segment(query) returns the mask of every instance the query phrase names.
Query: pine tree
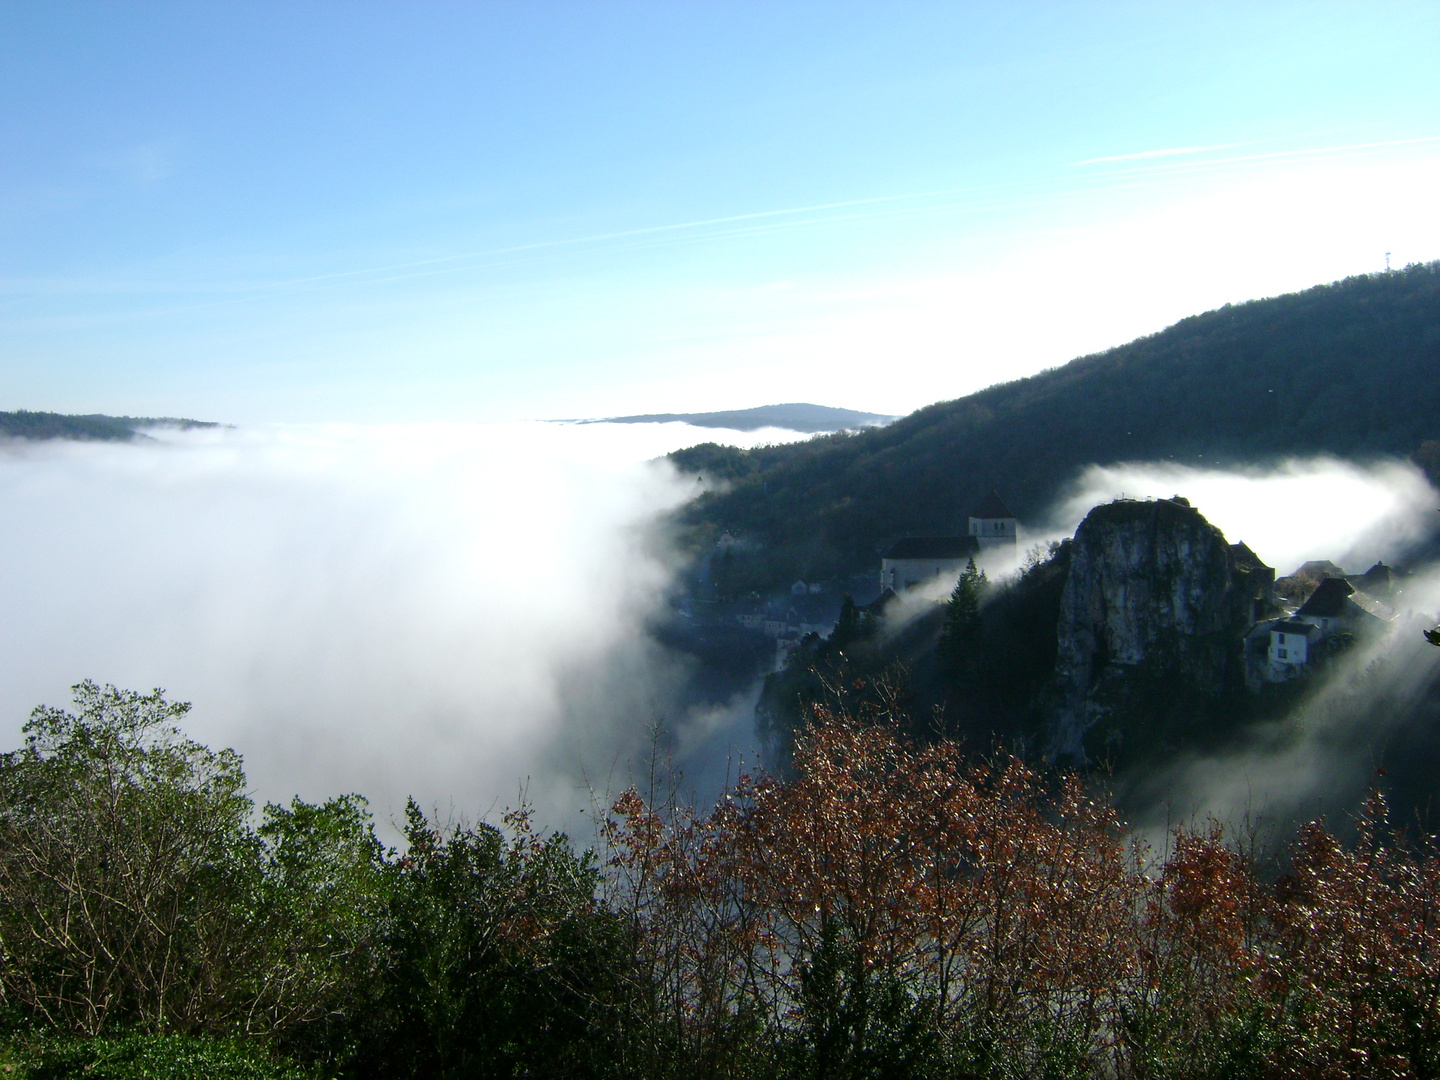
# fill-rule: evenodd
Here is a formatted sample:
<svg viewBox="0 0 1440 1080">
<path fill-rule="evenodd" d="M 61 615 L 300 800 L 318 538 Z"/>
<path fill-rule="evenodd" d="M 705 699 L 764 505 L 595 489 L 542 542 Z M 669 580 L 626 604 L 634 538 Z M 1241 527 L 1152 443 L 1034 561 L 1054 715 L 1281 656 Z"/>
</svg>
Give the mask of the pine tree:
<svg viewBox="0 0 1440 1080">
<path fill-rule="evenodd" d="M 973 653 L 981 632 L 980 607 L 989 583 L 984 572 L 978 569 L 972 557 L 956 584 L 946 605 L 945 623 L 940 645 L 941 654 L 957 673 L 964 665 L 966 658 Z"/>
</svg>

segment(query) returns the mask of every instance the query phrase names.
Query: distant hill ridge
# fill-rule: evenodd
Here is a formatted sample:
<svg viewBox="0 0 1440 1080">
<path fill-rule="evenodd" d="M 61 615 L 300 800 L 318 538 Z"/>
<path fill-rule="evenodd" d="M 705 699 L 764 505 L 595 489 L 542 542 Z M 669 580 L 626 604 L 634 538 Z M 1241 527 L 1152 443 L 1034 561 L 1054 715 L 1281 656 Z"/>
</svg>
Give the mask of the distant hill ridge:
<svg viewBox="0 0 1440 1080">
<path fill-rule="evenodd" d="M 823 433 L 874 426 L 894 420 L 892 416 L 805 403 L 786 403 L 746 409 L 700 413 L 666 413 L 614 417 L 579 422 L 586 423 L 652 423 L 683 422 L 694 426 L 749 431 L 772 427 L 807 433 Z"/>
<path fill-rule="evenodd" d="M 144 437 L 144 429 L 158 427 L 186 429 L 218 427 L 217 423 L 178 418 L 115 417 L 102 414 L 75 415 L 18 410 L 11 412 L 0 412 L 0 436 L 37 440 L 58 439 L 113 441 L 127 441 Z"/>
<path fill-rule="evenodd" d="M 1225 307 L 1185 319 L 1163 331 L 1030 377 L 925 408 L 885 426 L 750 451 L 706 443 L 669 455 L 684 470 L 731 482 L 700 497 L 680 513 L 697 549 L 726 531 L 754 542 L 735 556 L 734 588 L 766 588 L 798 578 L 810 581 L 858 572 L 873 563 L 880 544 L 899 536 L 962 533 L 968 512 L 995 488 L 1023 521 L 1044 511 L 1085 465 L 1160 459 L 1196 465 L 1256 464 L 1289 456 L 1328 453 L 1349 457 L 1414 454 L 1425 441 L 1440 438 L 1440 262 L 1389 273 L 1365 275 L 1279 297 Z"/>
</svg>

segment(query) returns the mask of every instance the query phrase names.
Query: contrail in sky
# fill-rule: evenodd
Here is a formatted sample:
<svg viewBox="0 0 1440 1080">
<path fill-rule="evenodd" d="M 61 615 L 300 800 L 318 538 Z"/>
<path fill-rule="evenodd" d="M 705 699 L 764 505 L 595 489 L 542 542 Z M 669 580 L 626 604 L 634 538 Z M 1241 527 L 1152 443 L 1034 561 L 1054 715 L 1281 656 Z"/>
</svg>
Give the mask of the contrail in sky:
<svg viewBox="0 0 1440 1080">
<path fill-rule="evenodd" d="M 1095 164 L 1191 154 L 1236 148 L 1254 144 L 1250 142 L 1238 142 L 1234 143 L 1189 147 L 1158 149 L 1118 155 L 1104 156 L 1068 163 L 1066 167 L 1075 167 Z"/>
<path fill-rule="evenodd" d="M 587 248 L 619 242 L 627 249 L 659 247 L 846 223 L 1009 208 L 1052 201 L 1073 195 L 1117 190 L 1158 181 L 1274 161 L 1344 155 L 1440 142 L 1440 135 L 1405 139 L 1320 147 L 1217 158 L 1171 162 L 1153 160 L 1255 144 L 1248 142 L 1162 149 L 1088 159 L 1065 166 L 1147 162 L 1139 168 L 1121 167 L 1089 173 L 1081 188 L 1055 177 L 870 197 L 728 215 L 486 249 L 255 284 L 214 287 L 233 294 L 225 298 L 130 314 L 157 315 L 250 303 L 290 290 L 306 291 L 378 284 L 464 272 L 504 264 L 538 253 L 580 252 Z M 0 280 L 0 288 L 20 283 Z"/>
<path fill-rule="evenodd" d="M 855 199 L 731 215 L 482 250 L 394 264 L 284 280 L 253 287 L 259 290 L 385 273 L 468 260 L 671 233 L 827 211 L 943 197 L 968 196 L 1027 187 L 1046 187 L 1050 181 L 1020 181 L 1012 183 L 963 187 Z M 1170 168 L 1181 169 L 1404 146 L 1440 141 L 1440 135 L 1408 139 L 1305 149 L 1218 159 L 1193 166 L 1189 163 Z M 1197 147 L 1164 149 L 1090 159 L 1070 164 L 1075 166 L 1198 153 L 1249 146 L 1251 141 Z M 873 214 L 834 215 L 822 221 L 862 220 L 895 215 L 896 211 L 883 211 Z M 926 209 L 952 208 L 964 204 L 948 203 Z M 726 230 L 725 236 L 740 235 L 750 230 Z M 770 231 L 774 226 L 759 225 L 752 231 Z"/>
</svg>

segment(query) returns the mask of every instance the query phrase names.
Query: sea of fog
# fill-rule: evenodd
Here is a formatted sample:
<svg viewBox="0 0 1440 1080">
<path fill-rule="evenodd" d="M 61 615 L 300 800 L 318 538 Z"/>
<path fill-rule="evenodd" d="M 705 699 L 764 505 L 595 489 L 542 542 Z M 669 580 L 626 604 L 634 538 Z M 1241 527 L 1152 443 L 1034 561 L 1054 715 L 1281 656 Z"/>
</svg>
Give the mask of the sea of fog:
<svg viewBox="0 0 1440 1080">
<path fill-rule="evenodd" d="M 0 728 L 4 745 L 20 743 L 20 727 L 33 706 L 66 703 L 70 686 L 85 677 L 134 689 L 165 688 L 173 699 L 193 701 L 187 733 L 207 744 L 241 750 L 257 800 L 289 800 L 358 791 L 369 797 L 381 821 L 393 819 L 409 794 L 441 812 L 482 817 L 525 796 L 549 819 L 564 820 L 599 792 L 625 783 L 660 721 L 678 731 L 680 745 L 702 745 L 713 754 L 750 753 L 749 714 L 671 716 L 674 691 L 686 673 L 642 631 L 664 606 L 677 563 L 655 525 L 694 491 L 658 457 L 677 447 L 721 436 L 740 445 L 799 437 L 784 431 L 718 432 L 681 424 L 283 426 L 156 432 L 136 444 L 54 441 L 0 445 Z M 709 737 L 685 740 L 688 724 Z"/>
<path fill-rule="evenodd" d="M 662 723 L 688 772 L 715 777 L 740 759 L 754 760 L 749 699 L 695 714 L 676 706 L 690 660 L 665 652 L 644 630 L 664 610 L 680 565 L 662 520 L 696 490 L 658 458 L 673 448 L 716 439 L 744 445 L 801 438 L 785 431 L 724 432 L 685 425 L 512 423 L 491 425 L 283 426 L 158 432 L 136 444 L 10 441 L 0 453 L 0 747 L 19 746 L 21 725 L 35 704 L 66 704 L 70 686 L 85 677 L 143 691 L 157 686 L 195 705 L 185 729 L 201 742 L 240 750 L 257 800 L 319 799 L 349 790 L 366 794 L 382 822 L 395 819 L 409 794 L 443 814 L 484 817 L 527 797 L 546 821 L 573 827 L 594 796 L 628 784 Z M 1266 472 L 1224 473 L 1145 464 L 1083 471 L 1032 536 L 1067 535 L 1089 507 L 1119 495 L 1186 495 L 1211 520 L 1286 574 L 1306 558 L 1331 558 L 1354 571 L 1394 555 L 1426 531 L 1438 498 L 1414 468 L 1396 461 L 1357 465 L 1323 459 L 1291 462 Z"/>
</svg>

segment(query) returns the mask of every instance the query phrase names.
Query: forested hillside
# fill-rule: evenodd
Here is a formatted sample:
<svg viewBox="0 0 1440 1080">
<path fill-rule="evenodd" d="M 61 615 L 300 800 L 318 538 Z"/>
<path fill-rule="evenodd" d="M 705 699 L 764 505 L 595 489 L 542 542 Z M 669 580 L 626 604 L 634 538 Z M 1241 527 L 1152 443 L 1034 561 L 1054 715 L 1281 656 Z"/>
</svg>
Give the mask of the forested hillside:
<svg viewBox="0 0 1440 1080">
<path fill-rule="evenodd" d="M 819 437 L 803 443 L 747 451 L 707 444 L 670 455 L 681 468 L 734 483 L 727 490 L 704 495 L 683 512 L 697 547 L 725 530 L 753 543 L 734 577 L 738 586 L 762 589 L 798 578 L 814 580 L 866 569 L 882 543 L 896 535 L 963 532 L 968 510 L 994 487 L 1023 519 L 1034 519 L 1083 465 L 1163 459 L 1196 464 L 1252 463 L 1296 454 L 1411 455 L 1440 432 L 1440 262 L 1355 278 L 1289 295 L 1227 307 L 1183 320 L 1162 332 L 1037 375 L 928 407 L 883 428 Z"/>
<path fill-rule="evenodd" d="M 154 427 L 172 427 L 184 429 L 218 426 L 214 423 L 176 418 L 115 417 L 102 414 L 76 415 L 18 410 L 11 412 L 0 412 L 0 436 L 31 439 L 57 439 L 127 441 L 143 436 L 143 429 Z"/>
</svg>

